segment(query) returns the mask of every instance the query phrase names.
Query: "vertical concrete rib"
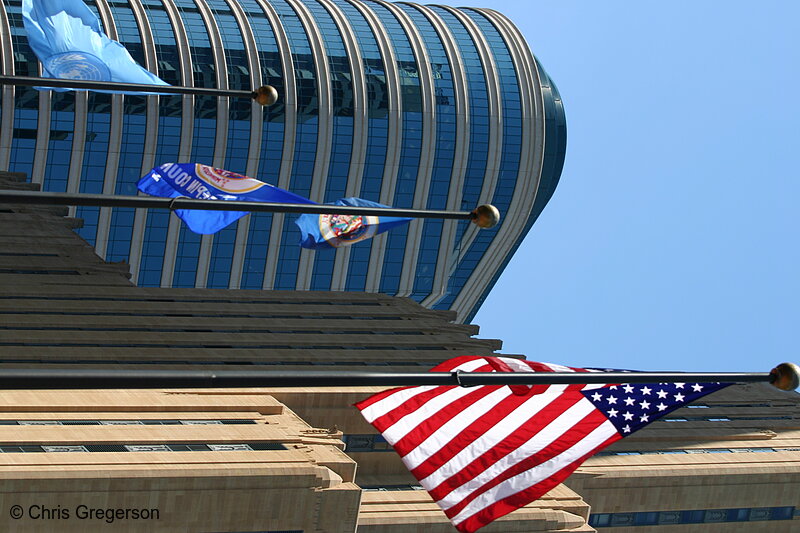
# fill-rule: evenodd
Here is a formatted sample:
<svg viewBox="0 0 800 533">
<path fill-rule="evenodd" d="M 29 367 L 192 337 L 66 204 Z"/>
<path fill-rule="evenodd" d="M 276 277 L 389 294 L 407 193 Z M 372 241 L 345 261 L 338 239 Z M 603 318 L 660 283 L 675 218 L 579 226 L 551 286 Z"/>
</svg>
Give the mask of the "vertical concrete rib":
<svg viewBox="0 0 800 533">
<path fill-rule="evenodd" d="M 74 116 L 74 123 L 73 136 L 66 191 L 68 193 L 78 193 L 80 188 L 80 181 L 82 170 L 84 156 L 88 115 L 88 91 L 73 91 L 75 104 L 73 116 Z M 69 206 L 69 216 L 76 216 L 77 208 L 73 206 Z"/>
<path fill-rule="evenodd" d="M 2 118 L 0 122 L 0 168 L 9 169 L 11 151 L 15 106 L 15 87 L 11 85 L 4 85 L 2 89 Z M 2 60 L 2 75 L 14 76 L 14 60 L 11 39 L 10 26 L 4 4 L 0 2 L 0 56 Z"/>
<path fill-rule="evenodd" d="M 207 30 L 214 60 L 217 89 L 228 89 L 227 67 L 222 39 L 213 14 L 205 0 L 194 0 Z M 229 118 L 230 99 L 226 97 L 217 97 L 217 104 L 216 127 L 213 160 L 213 167 L 223 168 L 227 145 L 227 134 Z M 202 235 L 195 281 L 195 288 L 205 288 L 207 283 L 210 261 L 212 250 L 214 235 Z"/>
<path fill-rule="evenodd" d="M 144 147 L 141 170 L 140 174 L 143 175 L 155 166 L 155 156 L 158 134 L 159 122 L 158 118 L 159 110 L 159 96 L 147 96 L 146 113 L 146 121 Z M 145 66 L 150 72 L 157 73 L 157 58 L 154 37 L 144 8 L 139 0 L 128 0 L 141 37 L 145 62 Z M 135 212 L 130 249 L 129 256 L 129 267 L 132 275 L 131 279 L 135 284 L 138 278 L 147 214 L 147 209 L 137 209 Z"/>
<path fill-rule="evenodd" d="M 111 106 L 109 130 L 108 153 L 104 170 L 103 194 L 114 195 L 120 155 L 122 136 L 123 108 L 123 95 L 115 94 L 111 98 Z M 106 254 L 111 218 L 111 208 L 101 207 L 99 211 L 95 244 L 95 250 L 97 255 L 104 258 Z M 96 0 L 96 5 L 100 14 L 101 19 L 109 37 L 115 41 L 119 40 L 118 34 L 112 12 L 105 0 Z"/>
<path fill-rule="evenodd" d="M 51 105 L 52 91 L 39 91 L 38 100 L 37 132 L 31 181 L 35 183 L 43 184 L 45 171 L 47 162 L 47 156 L 49 148 L 51 115 Z M 38 66 L 38 75 L 41 76 L 41 63 Z"/>
<path fill-rule="evenodd" d="M 448 6 L 437 6 L 448 11 L 463 23 L 478 51 L 485 75 L 488 100 L 488 112 L 490 117 L 501 117 L 502 113 L 499 75 L 491 52 L 480 30 L 475 22 L 459 10 Z M 490 120 L 489 139 L 487 164 L 478 204 L 491 203 L 497 183 L 502 152 L 503 134 L 501 120 Z M 470 224 L 462 237 L 459 256 L 454 258 L 456 264 L 463 258 L 480 230 L 477 226 Z M 466 206 L 471 209 L 477 206 Z M 505 213 L 501 213 L 501 217 L 505 217 Z"/>
<path fill-rule="evenodd" d="M 328 0 L 318 0 L 333 17 L 344 43 L 352 77 L 353 99 L 353 138 L 350 165 L 345 193 L 345 197 L 358 196 L 360 190 L 364 167 L 366 149 L 368 142 L 368 110 L 366 81 L 361 53 L 353 30 L 347 18 L 338 6 Z M 331 290 L 344 290 L 350 247 L 340 247 L 335 252 L 334 265 L 331 282 Z"/>
<path fill-rule="evenodd" d="M 386 30 L 377 15 L 363 4 L 355 0 L 346 0 L 364 16 L 372 31 L 375 36 L 384 65 L 388 95 L 388 135 L 387 152 L 380 194 L 380 202 L 390 206 L 396 190 L 398 166 L 402 144 L 402 100 L 400 96 L 400 83 L 396 56 Z M 386 243 L 386 234 L 381 234 L 372 239 L 370 261 L 365 286 L 366 292 L 378 292 L 379 288 Z M 346 277 L 346 267 L 343 267 L 345 271 L 342 277 Z M 345 286 L 341 286 L 338 290 L 343 290 Z"/>
<path fill-rule="evenodd" d="M 374 0 L 392 12 L 408 36 L 417 63 L 422 97 L 423 132 L 420 162 L 413 203 L 414 208 L 422 209 L 426 207 L 432 171 L 436 142 L 435 136 L 436 128 L 436 112 L 434 102 L 434 85 L 430 61 L 422 38 L 410 17 L 398 7 L 383 0 Z M 397 296 L 408 296 L 412 292 L 423 224 L 418 221 L 412 221 L 409 226 L 402 271 Z M 378 259 L 383 262 L 383 253 L 381 253 Z"/>
<path fill-rule="evenodd" d="M 455 211 L 460 207 L 469 152 L 469 102 L 467 92 L 467 80 L 462 59 L 454 38 L 444 21 L 432 10 L 423 6 L 410 4 L 424 15 L 432 24 L 440 37 L 450 64 L 455 98 L 456 118 L 456 142 L 446 209 Z M 458 223 L 452 220 L 445 220 L 443 225 L 431 294 L 422 300 L 422 305 L 430 306 L 443 296 L 447 287 L 448 275 L 454 254 L 455 236 Z"/>
<path fill-rule="evenodd" d="M 318 124 L 318 132 L 316 152 L 310 196 L 311 200 L 320 203 L 324 201 L 324 193 L 326 189 L 329 164 L 332 146 L 332 94 L 328 61 L 325 46 L 313 16 L 306 6 L 299 0 L 285 0 L 295 10 L 308 38 L 317 72 Z M 302 249 L 299 258 L 296 286 L 296 290 L 309 290 L 314 260 L 314 251 Z"/>
<path fill-rule="evenodd" d="M 532 209 L 541 176 L 544 147 L 544 116 L 542 108 L 542 95 L 540 81 L 537 70 L 521 36 L 514 27 L 491 10 L 483 9 L 473 9 L 485 16 L 495 27 L 503 37 L 515 66 L 519 85 L 522 115 L 522 139 L 526 140 L 522 145 L 519 170 L 512 201 L 506 216 L 506 220 L 521 220 L 523 215 Z M 454 302 L 453 307 L 458 313 L 458 320 L 463 320 L 478 300 L 485 289 L 487 280 L 493 279 L 501 265 L 493 257 L 503 257 L 511 251 L 526 224 L 503 224 L 466 283 L 460 295 Z"/>
<path fill-rule="evenodd" d="M 236 21 L 242 35 L 251 75 L 251 89 L 256 90 L 262 83 L 262 76 L 255 37 L 242 7 L 234 0 L 226 0 Z M 250 221 L 250 216 L 248 215 L 238 221 L 229 281 L 229 289 L 240 289 Z M 250 137 L 247 162 L 245 172 L 247 176 L 256 176 L 259 162 L 259 149 L 261 145 L 264 112 L 262 107 L 253 101 L 251 105 Z"/>
<path fill-rule="evenodd" d="M 296 83 L 291 49 L 288 38 L 277 13 L 271 5 L 264 0 L 255 0 L 264 11 L 274 31 L 277 44 L 280 54 L 284 79 L 285 94 L 280 96 L 284 101 L 284 140 L 278 186 L 288 190 L 291 177 L 296 138 L 297 118 L 297 100 L 295 91 Z M 276 212 L 273 216 L 270 230 L 269 245 L 267 253 L 263 283 L 263 289 L 273 289 L 276 272 L 284 219 L 284 215 Z"/>
<path fill-rule="evenodd" d="M 191 54 L 188 37 L 177 7 L 172 0 L 163 0 L 165 11 L 175 32 L 176 44 L 180 57 L 181 81 L 184 86 L 194 87 Z M 165 287 L 171 287 L 173 278 L 181 220 L 173 213 L 169 219 L 160 286 Z M 179 158 L 181 162 L 188 161 L 191 155 L 191 150 L 194 126 L 194 95 L 183 95 L 182 101 L 181 137 L 179 147 Z"/>
</svg>

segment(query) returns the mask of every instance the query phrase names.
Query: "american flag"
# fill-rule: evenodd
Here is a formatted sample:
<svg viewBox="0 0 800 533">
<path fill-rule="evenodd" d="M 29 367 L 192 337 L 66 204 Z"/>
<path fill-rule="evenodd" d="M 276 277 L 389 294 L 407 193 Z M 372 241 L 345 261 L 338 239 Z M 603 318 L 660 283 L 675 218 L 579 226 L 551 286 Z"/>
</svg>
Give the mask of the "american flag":
<svg viewBox="0 0 800 533">
<path fill-rule="evenodd" d="M 618 440 L 694 400 L 729 385 L 718 383 L 654 383 L 650 384 L 618 384 L 507 386 L 423 386 L 398 388 L 384 391 L 356 404 L 362 414 L 385 438 L 459 531 L 472 532 L 498 518 L 537 499 L 567 478 L 584 460 Z M 448 361 L 430 370 L 434 372 L 594 372 L 599 371 L 497 357 L 462 356 Z"/>
</svg>

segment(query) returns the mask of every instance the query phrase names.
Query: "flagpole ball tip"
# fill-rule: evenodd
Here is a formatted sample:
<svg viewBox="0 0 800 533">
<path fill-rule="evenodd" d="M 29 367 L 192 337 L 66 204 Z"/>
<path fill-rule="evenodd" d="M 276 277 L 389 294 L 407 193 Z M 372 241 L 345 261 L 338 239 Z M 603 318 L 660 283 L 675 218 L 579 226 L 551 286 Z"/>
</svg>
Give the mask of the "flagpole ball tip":
<svg viewBox="0 0 800 533">
<path fill-rule="evenodd" d="M 263 106 L 270 106 L 277 102 L 279 96 L 277 90 L 273 86 L 265 85 L 259 88 L 258 90 L 253 92 L 253 99 L 259 104 Z"/>
<path fill-rule="evenodd" d="M 786 391 L 792 391 L 800 387 L 800 366 L 793 363 L 782 363 L 770 371 L 771 379 L 771 384 L 777 388 Z"/>
<path fill-rule="evenodd" d="M 495 206 L 488 204 L 479 206 L 471 212 L 471 221 L 481 228 L 486 229 L 494 227 L 500 221 L 500 215 L 499 211 Z"/>
</svg>

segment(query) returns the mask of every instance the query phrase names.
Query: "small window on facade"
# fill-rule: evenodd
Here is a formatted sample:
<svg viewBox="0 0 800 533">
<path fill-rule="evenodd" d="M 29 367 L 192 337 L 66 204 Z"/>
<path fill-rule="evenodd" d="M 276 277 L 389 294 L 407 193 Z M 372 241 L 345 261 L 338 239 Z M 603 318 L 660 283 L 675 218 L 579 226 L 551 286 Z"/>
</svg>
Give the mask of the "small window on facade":
<svg viewBox="0 0 800 533">
<path fill-rule="evenodd" d="M 143 452 L 166 451 L 170 451 L 166 445 L 125 445 L 125 448 L 130 452 Z"/>
<path fill-rule="evenodd" d="M 42 446 L 45 452 L 59 452 L 57 453 L 66 452 L 89 452 L 84 446 L 80 445 L 50 445 L 48 446 Z"/>
<path fill-rule="evenodd" d="M 245 444 L 209 444 L 208 447 L 213 451 L 252 451 L 252 449 L 249 445 Z"/>
</svg>

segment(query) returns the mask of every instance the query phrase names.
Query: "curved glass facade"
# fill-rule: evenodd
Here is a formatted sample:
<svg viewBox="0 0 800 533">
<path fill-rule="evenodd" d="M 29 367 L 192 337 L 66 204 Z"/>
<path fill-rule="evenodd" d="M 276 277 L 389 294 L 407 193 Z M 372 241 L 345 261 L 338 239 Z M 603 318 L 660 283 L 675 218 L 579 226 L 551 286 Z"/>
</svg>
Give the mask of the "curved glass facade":
<svg viewBox="0 0 800 533">
<path fill-rule="evenodd" d="M 1 108 L 14 113 L 7 155 L 10 171 L 25 172 L 45 190 L 133 195 L 145 161 L 155 164 L 181 160 L 222 166 L 287 188 L 317 201 L 331 202 L 351 191 L 364 198 L 403 207 L 444 209 L 453 204 L 466 211 L 482 203 L 494 203 L 505 217 L 495 229 L 476 231 L 466 223 L 457 223 L 454 236 L 442 238 L 447 226 L 440 221 L 415 221 L 376 240 L 362 242 L 346 249 L 301 253 L 292 216 L 283 216 L 277 232 L 272 214 L 254 214 L 205 240 L 173 222 L 167 212 L 152 210 L 80 208 L 75 213 L 86 221 L 78 232 L 109 260 L 133 264 L 133 280 L 143 286 L 274 288 L 369 290 L 406 295 L 439 309 L 456 309 L 460 321 L 470 320 L 553 192 L 563 165 L 566 135 L 564 111 L 556 88 L 517 34 L 492 11 L 367 0 L 86 0 L 138 62 L 151 58 L 153 70 L 168 83 L 248 90 L 268 82 L 284 97 L 256 118 L 251 102 L 202 97 L 143 97 L 14 89 L 14 105 Z M 13 50 L 15 75 L 36 75 L 40 66 L 28 46 L 22 22 L 20 0 L 2 0 Z M 284 78 L 284 66 L 290 66 L 294 76 Z"/>
</svg>

